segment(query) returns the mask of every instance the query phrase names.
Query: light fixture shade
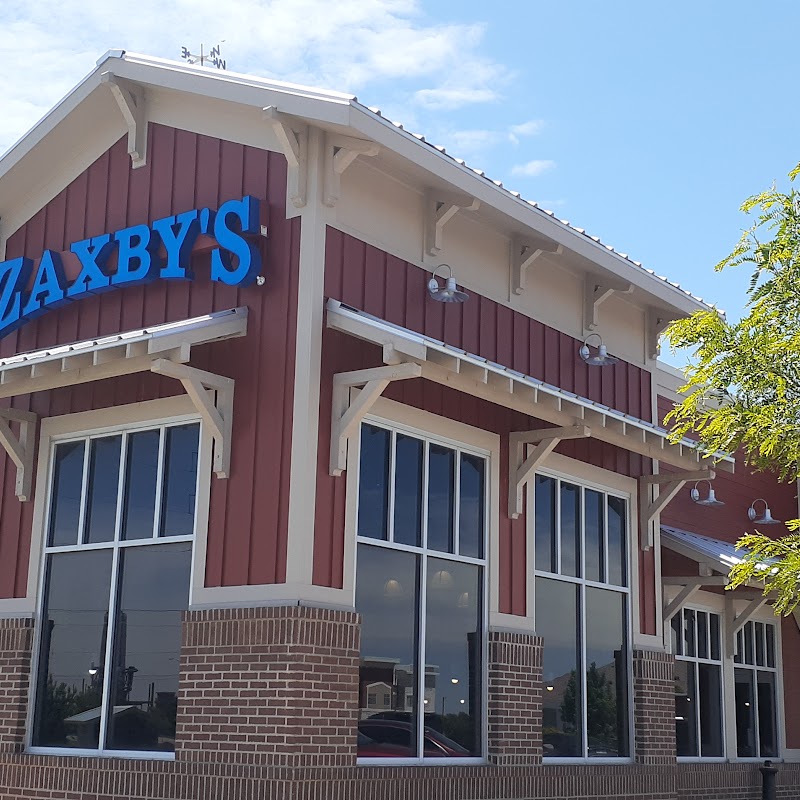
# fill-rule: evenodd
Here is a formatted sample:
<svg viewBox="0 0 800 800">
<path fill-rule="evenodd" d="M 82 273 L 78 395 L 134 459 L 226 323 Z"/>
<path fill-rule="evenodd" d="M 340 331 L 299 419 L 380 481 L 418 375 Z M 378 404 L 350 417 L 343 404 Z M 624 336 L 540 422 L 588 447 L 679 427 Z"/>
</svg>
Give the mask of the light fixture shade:
<svg viewBox="0 0 800 800">
<path fill-rule="evenodd" d="M 430 297 L 438 302 L 451 303 L 462 303 L 469 299 L 469 295 L 457 288 L 455 277 L 453 276 L 451 267 L 446 264 L 441 264 L 434 271 L 431 278 L 428 283 L 428 289 Z M 440 286 L 437 276 L 437 272 L 441 269 L 446 267 L 450 275 L 446 278 L 444 286 Z"/>
<path fill-rule="evenodd" d="M 397 579 L 388 579 L 384 585 L 383 592 L 385 597 L 400 597 L 404 595 L 404 590 L 402 585 Z"/>
<path fill-rule="evenodd" d="M 750 520 L 756 524 L 764 525 L 781 524 L 781 521 L 772 517 L 770 509 L 766 502 L 763 498 L 755 499 L 748 510 L 748 516 Z M 763 514 L 759 517 L 755 507 L 758 502 L 763 503 L 764 507 Z"/>
<path fill-rule="evenodd" d="M 715 495 L 715 491 L 710 481 L 708 480 L 701 480 L 696 483 L 690 494 L 692 501 L 699 505 L 704 506 L 720 507 L 726 504 L 722 501 L 718 500 Z M 701 499 L 700 491 L 698 487 L 700 483 L 708 483 L 709 487 L 707 498 Z"/>
<path fill-rule="evenodd" d="M 579 350 L 579 356 L 585 363 L 591 366 L 609 366 L 618 363 L 619 359 L 608 354 L 607 348 L 602 339 L 597 333 L 592 333 L 587 336 Z M 599 341 L 596 354 L 592 354 L 588 342 L 592 337 L 596 337 Z"/>
</svg>

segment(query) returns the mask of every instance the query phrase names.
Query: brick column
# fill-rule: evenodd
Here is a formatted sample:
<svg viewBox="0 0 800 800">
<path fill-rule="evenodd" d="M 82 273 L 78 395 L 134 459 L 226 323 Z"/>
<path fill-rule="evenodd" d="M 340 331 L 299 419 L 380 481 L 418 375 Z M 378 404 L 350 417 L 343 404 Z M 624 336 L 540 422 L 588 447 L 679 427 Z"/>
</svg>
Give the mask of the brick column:
<svg viewBox="0 0 800 800">
<path fill-rule="evenodd" d="M 255 764 L 326 767 L 355 764 L 358 705 L 358 679 L 360 623 L 357 613 L 293 606 L 264 608 L 212 610 L 186 613 L 184 618 L 176 750 L 176 758 L 182 761 L 209 760 Z"/>
<path fill-rule="evenodd" d="M 490 762 L 499 765 L 539 764 L 542 759 L 542 703 L 541 696 L 543 643 L 541 637 L 530 634 L 489 631 L 488 694 L 488 746 Z"/>
<path fill-rule="evenodd" d="M 636 649 L 633 653 L 634 709 L 635 733 L 635 758 L 638 763 L 653 765 L 675 765 L 676 753 L 675 728 L 674 657 L 666 652 Z"/>
<path fill-rule="evenodd" d="M 23 749 L 27 706 L 30 682 L 33 633 L 33 621 L 29 618 L 0 619 L 0 753 L 19 752 Z"/>
</svg>

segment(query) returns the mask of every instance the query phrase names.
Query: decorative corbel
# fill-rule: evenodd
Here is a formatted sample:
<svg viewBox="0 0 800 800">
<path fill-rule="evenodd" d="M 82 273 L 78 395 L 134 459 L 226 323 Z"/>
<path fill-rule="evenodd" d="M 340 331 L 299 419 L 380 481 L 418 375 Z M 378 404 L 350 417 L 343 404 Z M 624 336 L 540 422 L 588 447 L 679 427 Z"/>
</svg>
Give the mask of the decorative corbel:
<svg viewBox="0 0 800 800">
<path fill-rule="evenodd" d="M 508 511 L 510 519 L 517 519 L 522 512 L 524 488 L 533 476 L 536 469 L 563 439 L 585 438 L 591 435 L 590 427 L 579 425 L 509 433 L 509 498 Z M 525 447 L 530 444 L 536 444 L 527 457 L 525 459 Z"/>
<path fill-rule="evenodd" d="M 322 203 L 329 207 L 334 207 L 339 198 L 340 192 L 340 179 L 345 170 L 361 155 L 366 156 L 376 156 L 381 148 L 376 143 L 347 136 L 325 133 L 324 183 Z"/>
<path fill-rule="evenodd" d="M 613 293 L 631 294 L 634 288 L 632 284 L 612 281 L 589 274 L 584 279 L 584 329 L 586 333 L 595 331 L 598 326 L 598 316 L 599 308 Z"/>
<path fill-rule="evenodd" d="M 660 354 L 660 337 L 669 325 L 671 321 L 667 313 L 659 309 L 652 307 L 648 307 L 646 323 L 646 335 L 647 357 L 653 360 L 657 359 Z"/>
<path fill-rule="evenodd" d="M 147 131 L 146 96 L 143 87 L 109 72 L 101 73 L 100 81 L 108 85 L 112 92 L 128 127 L 128 153 L 131 158 L 133 170 L 145 166 L 147 155 Z"/>
<path fill-rule="evenodd" d="M 469 211 L 476 211 L 480 206 L 480 201 L 469 195 L 431 189 L 427 193 L 426 199 L 425 232 L 425 255 L 439 256 L 443 248 L 443 228 L 460 210 Z"/>
<path fill-rule="evenodd" d="M 0 443 L 15 464 L 17 469 L 15 485 L 15 495 L 23 502 L 31 499 L 35 448 L 35 432 L 38 416 L 32 412 L 9 408 L 0 411 Z M 19 424 L 19 436 L 15 435 L 11 427 L 10 422 L 15 422 Z"/>
<path fill-rule="evenodd" d="M 672 500 L 688 481 L 713 480 L 716 475 L 713 469 L 704 469 L 697 471 L 690 471 L 641 476 L 638 480 L 638 500 L 640 539 L 641 549 L 646 551 L 652 548 L 655 539 L 653 525 L 654 519 Z M 659 486 L 659 492 L 657 497 L 653 500 L 651 489 L 655 485 Z"/>
<path fill-rule="evenodd" d="M 269 106 L 263 109 L 264 117 L 270 122 L 279 144 L 288 164 L 288 195 L 293 205 L 297 208 L 305 207 L 307 200 L 308 166 L 308 126 L 293 120 L 280 112 L 273 106 Z"/>
<path fill-rule="evenodd" d="M 562 245 L 549 241 L 514 236 L 511 241 L 510 263 L 511 275 L 511 292 L 515 295 L 522 294 L 526 287 L 527 270 L 539 257 L 546 254 L 560 255 L 563 251 Z"/>
</svg>

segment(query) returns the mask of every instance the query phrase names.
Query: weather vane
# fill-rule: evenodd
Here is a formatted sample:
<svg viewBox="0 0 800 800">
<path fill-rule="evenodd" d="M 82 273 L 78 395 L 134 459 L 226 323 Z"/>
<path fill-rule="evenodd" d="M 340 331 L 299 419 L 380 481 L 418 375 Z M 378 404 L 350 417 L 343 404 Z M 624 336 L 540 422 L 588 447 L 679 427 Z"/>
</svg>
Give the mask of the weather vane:
<svg viewBox="0 0 800 800">
<path fill-rule="evenodd" d="M 208 64 L 222 70 L 226 70 L 226 60 L 221 57 L 220 46 L 219 44 L 211 49 L 210 53 L 205 54 L 203 49 L 204 45 L 201 43 L 199 55 L 191 53 L 187 47 L 182 47 L 181 52 L 181 57 L 187 60 L 189 64 L 195 64 L 199 63 L 202 66 Z"/>
</svg>

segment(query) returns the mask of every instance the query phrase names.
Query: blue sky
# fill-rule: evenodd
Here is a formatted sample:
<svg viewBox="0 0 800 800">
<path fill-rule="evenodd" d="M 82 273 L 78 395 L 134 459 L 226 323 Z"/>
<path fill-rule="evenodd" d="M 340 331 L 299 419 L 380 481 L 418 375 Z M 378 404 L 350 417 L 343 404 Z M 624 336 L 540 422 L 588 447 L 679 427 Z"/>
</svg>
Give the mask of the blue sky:
<svg viewBox="0 0 800 800">
<path fill-rule="evenodd" d="M 228 0 L 222 13 L 219 2 L 196 0 L 162 5 L 159 0 L 138 0 L 135 14 L 119 0 L 48 0 L 36 4 L 4 3 L 0 8 L 0 50 L 5 75 L 0 88 L 0 152 L 8 147 L 82 77 L 106 49 L 118 48 L 178 59 L 181 45 L 221 44 L 228 68 L 350 92 L 498 180 L 720 307 L 734 317 L 741 313 L 748 276 L 743 270 L 715 274 L 712 266 L 732 248 L 747 220 L 737 209 L 744 197 L 775 182 L 786 187 L 786 174 L 800 159 L 800 114 L 794 88 L 800 5 L 794 0 L 757 4 L 740 0 L 692 2 L 494 0 L 491 4 L 469 0 Z"/>
</svg>

